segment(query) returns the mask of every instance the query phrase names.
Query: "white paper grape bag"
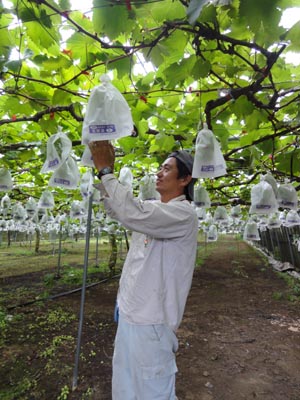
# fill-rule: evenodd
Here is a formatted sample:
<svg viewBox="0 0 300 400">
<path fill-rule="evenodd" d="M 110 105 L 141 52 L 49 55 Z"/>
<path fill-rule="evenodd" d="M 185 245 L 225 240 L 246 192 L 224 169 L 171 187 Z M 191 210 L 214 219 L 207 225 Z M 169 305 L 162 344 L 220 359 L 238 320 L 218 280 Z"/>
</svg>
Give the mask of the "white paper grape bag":
<svg viewBox="0 0 300 400">
<path fill-rule="evenodd" d="M 25 207 L 26 210 L 29 217 L 31 218 L 36 214 L 37 210 L 37 203 L 35 199 L 31 197 L 27 200 Z"/>
<path fill-rule="evenodd" d="M 101 200 L 102 200 L 100 191 L 98 190 L 93 186 L 92 199 L 93 204 L 100 204 Z"/>
<path fill-rule="evenodd" d="M 278 210 L 278 203 L 276 199 L 275 194 L 272 187 L 268 182 L 264 180 L 264 176 L 262 176 L 260 182 L 252 187 L 251 192 L 251 201 L 250 214 L 271 214 Z"/>
<path fill-rule="evenodd" d="M 82 197 L 90 197 L 93 193 L 94 192 L 93 181 L 94 181 L 93 176 L 91 171 L 87 171 L 82 175 L 80 183 L 80 190 Z"/>
<path fill-rule="evenodd" d="M 47 144 L 47 157 L 45 162 L 41 170 L 41 173 L 45 173 L 49 172 L 54 171 L 63 164 L 69 155 L 71 151 L 72 147 L 72 143 L 65 133 L 61 131 L 60 127 L 58 133 L 53 135 L 48 139 Z"/>
<path fill-rule="evenodd" d="M 269 229 L 279 228 L 282 224 L 281 220 L 279 219 L 279 215 L 278 213 L 274 213 L 269 216 L 267 225 Z"/>
<path fill-rule="evenodd" d="M 208 129 L 207 124 L 204 124 L 203 129 L 199 131 L 197 136 L 196 143 L 196 150 L 194 160 L 192 175 L 193 178 L 207 178 L 218 177 L 226 174 L 226 164 L 223 156 L 221 151 L 219 143 L 211 130 Z"/>
<path fill-rule="evenodd" d="M 267 172 L 264 176 L 263 174 L 263 179 L 271 185 L 275 195 L 275 197 L 277 197 L 278 191 L 278 187 L 276 179 L 273 176 L 270 172 Z"/>
<path fill-rule="evenodd" d="M 141 200 L 145 201 L 146 200 L 157 200 L 160 198 L 160 194 L 156 191 L 156 180 L 155 176 L 146 174 L 140 181 L 139 191 L 139 195 L 138 196 Z"/>
<path fill-rule="evenodd" d="M 41 195 L 41 196 L 38 202 L 38 208 L 43 209 L 53 209 L 55 204 L 53 195 L 49 190 L 45 190 Z"/>
<path fill-rule="evenodd" d="M 68 157 L 65 161 L 59 168 L 55 170 L 49 181 L 49 186 L 56 187 L 60 187 L 70 189 L 76 189 L 78 186 L 80 178 L 80 175 L 77 164 L 72 157 Z"/>
<path fill-rule="evenodd" d="M 231 217 L 234 218 L 239 218 L 241 215 L 241 208 L 239 204 L 235 206 L 232 206 L 230 213 Z"/>
<path fill-rule="evenodd" d="M 3 210 L 8 210 L 10 208 L 11 204 L 11 200 L 7 193 L 6 193 L 2 199 L 1 198 L 1 203 L 0 203 L 2 211 Z"/>
<path fill-rule="evenodd" d="M 0 168 L 0 191 L 8 191 L 12 189 L 13 188 L 13 184 L 10 171 L 5 168 Z"/>
<path fill-rule="evenodd" d="M 251 241 L 259 241 L 260 239 L 257 223 L 254 221 L 249 220 L 246 224 L 245 227 L 243 237 L 244 240 Z"/>
<path fill-rule="evenodd" d="M 208 242 L 217 241 L 218 237 L 218 231 L 216 226 L 214 225 L 210 225 L 212 226 L 209 226 L 207 234 L 207 240 Z"/>
<path fill-rule="evenodd" d="M 21 203 L 17 203 L 13 206 L 12 211 L 12 216 L 14 221 L 17 222 L 22 222 L 27 218 L 27 214 L 25 209 Z"/>
<path fill-rule="evenodd" d="M 211 203 L 207 190 L 203 186 L 199 185 L 195 186 L 194 187 L 194 203 L 197 207 L 210 208 L 211 204 Z"/>
<path fill-rule="evenodd" d="M 85 166 L 94 168 L 95 167 L 92 156 L 91 152 L 88 146 L 85 146 L 83 154 L 81 160 L 81 164 Z"/>
<path fill-rule="evenodd" d="M 282 224 L 284 224 L 286 219 L 286 213 L 285 211 L 281 211 L 279 214 L 279 220 L 280 220 Z"/>
<path fill-rule="evenodd" d="M 82 130 L 82 143 L 87 145 L 88 143 L 92 141 L 117 139 L 122 137 L 131 135 L 133 130 L 133 122 L 130 109 L 124 97 L 112 83 L 108 75 L 105 74 L 100 77 L 101 84 L 95 87 L 92 91 L 88 102 Z"/>
<path fill-rule="evenodd" d="M 132 190 L 133 179 L 133 175 L 129 167 L 122 167 L 119 174 L 119 181 L 123 186 L 127 187 Z"/>
<path fill-rule="evenodd" d="M 264 227 L 266 227 L 268 223 L 268 219 L 267 216 L 263 215 L 261 215 L 259 219 L 256 221 L 254 221 L 258 223 L 259 228 Z"/>
<path fill-rule="evenodd" d="M 279 185 L 277 196 L 277 200 L 279 205 L 279 207 L 297 210 L 298 204 L 298 199 L 297 192 L 295 188 L 292 184 L 288 183 L 284 183 L 286 184 Z"/>
<path fill-rule="evenodd" d="M 217 206 L 217 207 L 214 214 L 214 222 L 219 223 L 224 223 L 228 222 L 228 216 L 226 208 L 223 206 Z"/>
<path fill-rule="evenodd" d="M 291 210 L 287 213 L 286 217 L 285 224 L 287 227 L 300 225 L 300 217 L 297 212 L 296 210 Z"/>
<path fill-rule="evenodd" d="M 71 202 L 70 217 L 73 218 L 78 218 L 82 216 L 83 215 L 81 202 L 79 200 L 75 200 Z"/>
<path fill-rule="evenodd" d="M 204 221 L 206 218 L 206 209 L 202 207 L 196 207 L 196 211 L 197 215 L 199 221 Z"/>
</svg>

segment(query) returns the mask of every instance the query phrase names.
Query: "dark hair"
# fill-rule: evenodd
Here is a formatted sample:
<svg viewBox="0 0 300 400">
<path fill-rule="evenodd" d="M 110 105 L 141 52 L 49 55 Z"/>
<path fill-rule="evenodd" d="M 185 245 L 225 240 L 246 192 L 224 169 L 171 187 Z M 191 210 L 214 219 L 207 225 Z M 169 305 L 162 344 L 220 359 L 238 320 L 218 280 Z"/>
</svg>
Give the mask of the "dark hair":
<svg viewBox="0 0 300 400">
<path fill-rule="evenodd" d="M 178 171 L 177 179 L 178 177 L 178 179 L 183 178 L 184 178 L 191 175 L 190 171 L 189 170 L 183 162 L 178 159 L 179 158 L 174 157 L 176 160 L 176 164 Z M 194 200 L 191 198 L 190 191 L 190 185 L 192 184 L 193 187 L 195 181 L 193 178 L 192 180 L 189 184 L 184 187 L 184 193 L 187 199 L 191 201 Z"/>
<path fill-rule="evenodd" d="M 192 175 L 193 163 L 193 158 L 187 151 L 183 150 L 179 151 L 178 150 L 173 152 L 168 156 L 170 157 L 174 157 L 176 160 L 176 164 L 178 171 L 178 179 L 187 177 Z M 192 201 L 193 199 L 194 189 L 194 185 L 197 179 L 193 178 L 192 179 L 189 184 L 185 186 L 184 191 L 185 197 L 186 195 L 187 200 Z"/>
<path fill-rule="evenodd" d="M 177 178 L 185 178 L 187 176 L 191 175 L 190 171 L 188 169 L 184 163 L 178 159 L 179 158 L 173 157 L 176 159 L 176 163 L 178 171 L 178 175 Z"/>
</svg>

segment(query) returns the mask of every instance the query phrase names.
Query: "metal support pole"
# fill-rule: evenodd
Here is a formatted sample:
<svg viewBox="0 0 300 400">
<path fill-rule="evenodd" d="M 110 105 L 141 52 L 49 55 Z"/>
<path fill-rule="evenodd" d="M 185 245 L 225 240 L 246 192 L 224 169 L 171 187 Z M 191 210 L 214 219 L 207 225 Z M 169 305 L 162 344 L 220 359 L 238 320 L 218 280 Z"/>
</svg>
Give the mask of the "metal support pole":
<svg viewBox="0 0 300 400">
<path fill-rule="evenodd" d="M 93 194 L 89 197 L 88 210 L 87 220 L 86 235 L 86 241 L 84 259 L 83 280 L 82 285 L 81 296 L 80 313 L 78 329 L 77 345 L 75 357 L 75 364 L 74 368 L 72 388 L 73 392 L 77 387 L 78 379 L 78 369 L 79 363 L 81 342 L 84 314 L 85 296 L 86 290 L 87 270 L 88 264 L 89 246 L 90 242 L 91 222 L 92 210 Z"/>
<path fill-rule="evenodd" d="M 120 260 L 122 259 L 123 249 L 123 236 L 120 231 L 118 234 L 118 236 L 120 240 L 119 252 L 119 256 Z"/>
<path fill-rule="evenodd" d="M 58 262 L 57 269 L 56 278 L 59 278 L 60 276 L 61 259 L 61 255 L 62 239 L 62 225 L 60 222 L 59 237 L 59 241 L 58 258 Z"/>
<path fill-rule="evenodd" d="M 237 234 L 235 235 L 237 247 L 237 257 L 239 260 L 240 254 L 240 245 L 239 247 L 240 241 L 238 236 Z"/>
<path fill-rule="evenodd" d="M 99 230 L 97 226 L 96 235 L 96 255 L 95 266 L 98 267 L 99 267 L 99 246 L 98 248 L 99 242 Z"/>
</svg>

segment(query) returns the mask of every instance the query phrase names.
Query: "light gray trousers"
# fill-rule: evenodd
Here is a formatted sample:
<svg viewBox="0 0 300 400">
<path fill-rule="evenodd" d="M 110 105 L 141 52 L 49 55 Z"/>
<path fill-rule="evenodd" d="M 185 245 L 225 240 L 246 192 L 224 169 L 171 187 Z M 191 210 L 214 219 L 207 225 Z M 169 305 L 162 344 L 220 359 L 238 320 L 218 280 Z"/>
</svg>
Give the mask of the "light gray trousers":
<svg viewBox="0 0 300 400">
<path fill-rule="evenodd" d="M 178 346 L 178 342 L 175 333 L 168 327 L 164 325 L 136 325 L 127 323 L 120 314 L 116 338 L 113 359 L 112 400 L 176 400 L 175 391 L 175 375 L 177 371 L 175 356 Z"/>
</svg>

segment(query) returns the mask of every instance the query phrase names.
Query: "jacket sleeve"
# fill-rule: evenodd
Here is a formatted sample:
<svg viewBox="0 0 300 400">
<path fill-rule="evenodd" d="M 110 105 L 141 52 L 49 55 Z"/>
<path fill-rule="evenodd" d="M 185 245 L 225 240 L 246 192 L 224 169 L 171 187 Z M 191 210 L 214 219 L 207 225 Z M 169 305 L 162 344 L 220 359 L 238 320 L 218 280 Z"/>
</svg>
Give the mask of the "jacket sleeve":
<svg viewBox="0 0 300 400">
<path fill-rule="evenodd" d="M 121 185 L 114 175 L 110 174 L 102 177 L 102 182 L 107 194 L 104 200 L 105 208 L 109 215 L 117 220 L 129 230 L 140 232 L 156 238 L 167 239 L 184 236 L 194 225 L 197 220 L 196 214 L 190 204 L 185 201 L 172 201 L 168 203 L 163 203 L 156 201 L 143 202 L 133 196 L 131 189 Z"/>
</svg>

